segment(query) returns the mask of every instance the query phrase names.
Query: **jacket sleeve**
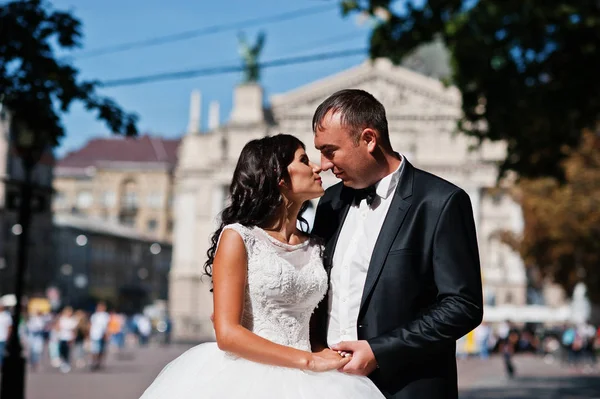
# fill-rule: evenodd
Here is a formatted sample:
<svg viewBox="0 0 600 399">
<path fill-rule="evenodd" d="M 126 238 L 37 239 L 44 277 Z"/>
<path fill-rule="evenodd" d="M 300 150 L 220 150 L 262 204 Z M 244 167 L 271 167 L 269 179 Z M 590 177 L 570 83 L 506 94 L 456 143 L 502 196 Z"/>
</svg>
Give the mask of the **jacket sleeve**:
<svg viewBox="0 0 600 399">
<path fill-rule="evenodd" d="M 433 235 L 432 251 L 433 273 L 434 282 L 437 289 L 437 297 L 435 303 L 427 309 L 423 309 L 414 320 L 392 331 L 368 340 L 378 363 L 380 373 L 392 375 L 400 369 L 410 365 L 411 359 L 422 359 L 429 354 L 445 350 L 459 338 L 480 324 L 483 314 L 482 288 L 479 257 L 473 213 L 469 197 L 462 189 L 451 194 L 442 207 Z"/>
</svg>

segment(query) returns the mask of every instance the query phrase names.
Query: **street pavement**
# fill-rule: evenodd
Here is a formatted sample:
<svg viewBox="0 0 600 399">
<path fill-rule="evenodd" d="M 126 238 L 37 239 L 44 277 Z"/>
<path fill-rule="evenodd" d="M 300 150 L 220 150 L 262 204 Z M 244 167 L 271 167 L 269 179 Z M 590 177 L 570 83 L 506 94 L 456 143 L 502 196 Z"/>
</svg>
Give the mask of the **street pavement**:
<svg viewBox="0 0 600 399">
<path fill-rule="evenodd" d="M 572 368 L 562 366 L 557 362 L 547 363 L 539 357 L 531 355 L 515 356 L 513 362 L 516 369 L 516 376 L 510 380 L 505 374 L 502 358 L 497 356 L 487 361 L 477 359 L 459 360 L 459 383 L 461 399 L 555 399 L 600 399 L 600 369 Z"/>
<path fill-rule="evenodd" d="M 506 377 L 503 370 L 502 358 L 496 356 L 486 360 L 474 359 L 458 360 L 460 399 L 584 399 L 600 398 L 600 374 L 598 369 L 592 372 L 561 367 L 557 364 L 548 364 L 538 357 L 524 355 L 516 357 L 514 361 L 517 371 L 517 376 L 511 380 Z M 129 350 L 124 356 L 118 356 L 114 353 L 109 354 L 105 368 L 98 372 L 91 372 L 85 369 L 75 369 L 67 374 L 61 374 L 58 370 L 46 365 L 36 372 L 28 372 L 27 399 L 137 399 L 165 365 L 171 360 L 190 347 L 174 345 L 168 347 L 154 346 Z M 198 398 L 202 397 L 200 392 Z"/>
<path fill-rule="evenodd" d="M 154 379 L 167 363 L 190 347 L 173 345 L 168 347 L 154 346 L 142 348 L 129 349 L 121 355 L 114 353 L 108 353 L 105 367 L 101 370 L 92 372 L 84 368 L 80 369 L 74 368 L 69 374 L 63 374 L 47 364 L 38 371 L 28 373 L 28 381 L 26 389 L 26 399 L 138 399 L 146 388 Z"/>
</svg>

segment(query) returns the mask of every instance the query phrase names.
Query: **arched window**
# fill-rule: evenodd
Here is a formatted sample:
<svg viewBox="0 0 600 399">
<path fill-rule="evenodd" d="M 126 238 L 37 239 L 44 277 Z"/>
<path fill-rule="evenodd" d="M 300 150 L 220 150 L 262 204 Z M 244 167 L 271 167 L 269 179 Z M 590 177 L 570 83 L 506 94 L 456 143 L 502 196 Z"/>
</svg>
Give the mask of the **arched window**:
<svg viewBox="0 0 600 399">
<path fill-rule="evenodd" d="M 61 210 L 68 208 L 69 203 L 67 195 L 63 192 L 59 191 L 57 191 L 54 196 L 53 200 L 55 208 Z"/>
<path fill-rule="evenodd" d="M 121 193 L 121 209 L 137 209 L 138 205 L 137 184 L 132 180 L 127 180 L 122 184 Z"/>
<path fill-rule="evenodd" d="M 136 183 L 133 179 L 128 179 L 123 182 L 120 188 L 120 206 L 119 219 L 121 223 L 131 226 L 135 225 L 138 208 L 138 188 Z"/>
<path fill-rule="evenodd" d="M 78 192 L 76 202 L 78 208 L 81 209 L 86 209 L 92 206 L 93 202 L 93 196 L 91 191 L 87 190 L 83 190 Z"/>
</svg>

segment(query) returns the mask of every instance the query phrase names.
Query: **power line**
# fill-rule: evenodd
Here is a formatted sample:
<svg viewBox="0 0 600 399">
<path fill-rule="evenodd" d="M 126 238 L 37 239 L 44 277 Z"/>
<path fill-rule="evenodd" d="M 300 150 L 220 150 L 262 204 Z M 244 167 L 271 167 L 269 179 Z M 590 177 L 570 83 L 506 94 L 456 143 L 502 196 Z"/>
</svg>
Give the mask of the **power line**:
<svg viewBox="0 0 600 399">
<path fill-rule="evenodd" d="M 104 88 L 134 85 L 170 80 L 188 79 L 200 76 L 205 76 L 223 74 L 243 71 L 245 67 L 238 65 L 230 65 L 226 66 L 217 66 L 156 74 L 150 75 L 119 79 L 109 80 L 100 84 Z M 348 57 L 358 55 L 366 55 L 368 50 L 364 48 L 359 49 L 350 49 L 333 52 L 318 53 L 309 55 L 281 58 L 263 62 L 258 64 L 260 69 L 313 62 L 331 59 Z"/>
<path fill-rule="evenodd" d="M 332 10 L 333 6 L 331 4 L 324 6 L 318 6 L 289 11 L 265 17 L 258 17 L 230 23 L 216 25 L 162 36 L 158 36 L 153 38 L 102 47 L 83 52 L 73 58 L 82 59 L 89 58 L 140 48 L 155 46 L 180 41 L 187 40 L 192 38 L 214 34 L 221 32 L 244 28 L 270 23 L 276 23 L 299 18 L 323 12 Z"/>
<path fill-rule="evenodd" d="M 343 34 L 339 34 L 323 38 L 313 41 L 294 46 L 286 47 L 286 51 L 282 55 L 282 57 L 300 55 L 297 54 L 307 50 L 318 51 L 324 51 L 329 46 L 351 41 L 355 41 L 360 38 L 356 34 L 356 32 L 348 32 Z M 240 58 L 236 57 L 223 60 L 219 60 L 219 62 L 226 63 L 230 63 L 239 62 Z"/>
<path fill-rule="evenodd" d="M 292 50 L 297 51 L 309 49 L 314 50 L 332 45 L 336 45 L 345 42 L 352 41 L 356 41 L 360 38 L 356 31 L 351 32 L 347 32 L 342 34 L 338 34 L 327 37 L 321 37 L 317 40 L 295 46 L 291 46 L 286 48 L 286 50 Z"/>
</svg>

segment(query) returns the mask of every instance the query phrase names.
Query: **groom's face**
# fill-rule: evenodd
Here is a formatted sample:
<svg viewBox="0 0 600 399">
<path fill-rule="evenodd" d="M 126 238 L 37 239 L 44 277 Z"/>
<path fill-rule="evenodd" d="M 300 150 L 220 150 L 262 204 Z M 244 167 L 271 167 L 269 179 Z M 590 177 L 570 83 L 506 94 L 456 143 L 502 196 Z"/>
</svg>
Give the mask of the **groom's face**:
<svg viewBox="0 0 600 399">
<path fill-rule="evenodd" d="M 321 122 L 317 127 L 314 138 L 315 148 L 321 152 L 321 167 L 323 171 L 331 170 L 337 178 L 341 179 L 344 185 L 357 189 L 366 187 L 370 184 L 369 173 L 371 158 L 367 144 L 361 139 L 357 143 L 353 137 L 351 128 L 342 124 L 340 113 L 332 113 L 331 111 L 325 115 Z"/>
</svg>

